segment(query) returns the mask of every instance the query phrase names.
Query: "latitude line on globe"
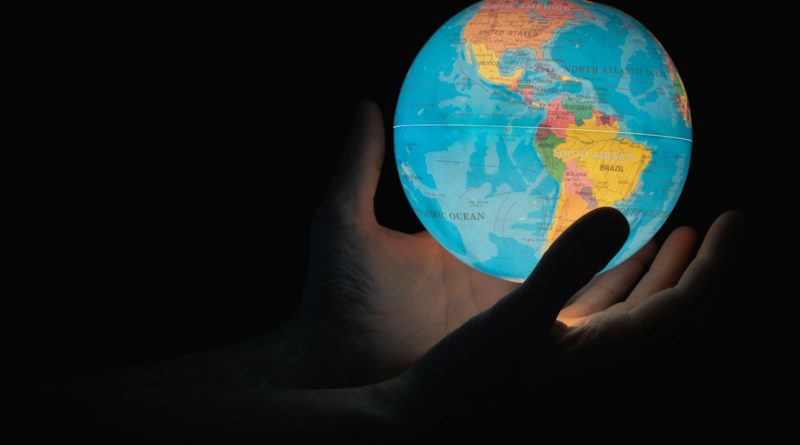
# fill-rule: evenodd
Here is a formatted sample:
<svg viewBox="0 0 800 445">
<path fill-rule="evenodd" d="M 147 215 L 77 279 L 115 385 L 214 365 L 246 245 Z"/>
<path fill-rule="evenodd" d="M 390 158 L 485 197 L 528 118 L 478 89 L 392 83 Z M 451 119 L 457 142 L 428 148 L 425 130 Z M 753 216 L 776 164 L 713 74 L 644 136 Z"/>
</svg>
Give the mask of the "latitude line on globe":
<svg viewBox="0 0 800 445">
<path fill-rule="evenodd" d="M 693 139 L 684 138 L 676 136 L 672 136 L 657 134 L 634 132 L 589 129 L 567 128 L 536 126 L 499 125 L 483 124 L 400 124 L 393 127 L 394 129 L 420 127 L 463 127 L 486 128 L 511 128 L 535 130 L 543 129 L 546 130 L 557 130 L 583 132 L 606 133 L 622 134 L 629 135 L 638 136 L 657 137 L 684 141 L 692 143 Z"/>
</svg>

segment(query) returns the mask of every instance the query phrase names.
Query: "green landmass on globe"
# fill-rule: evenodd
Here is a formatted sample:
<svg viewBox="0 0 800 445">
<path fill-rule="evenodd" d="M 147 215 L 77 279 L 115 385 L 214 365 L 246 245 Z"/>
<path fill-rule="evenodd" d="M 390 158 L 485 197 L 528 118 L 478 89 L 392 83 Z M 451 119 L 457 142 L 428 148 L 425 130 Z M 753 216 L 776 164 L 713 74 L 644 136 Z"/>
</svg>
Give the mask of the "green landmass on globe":
<svg viewBox="0 0 800 445">
<path fill-rule="evenodd" d="M 576 220 L 593 209 L 605 206 L 617 207 L 627 218 L 631 227 L 630 238 L 608 267 L 613 266 L 636 252 L 658 231 L 676 204 L 688 172 L 692 139 L 690 110 L 685 89 L 673 62 L 655 37 L 633 17 L 611 7 L 581 0 L 488 0 L 473 5 L 452 18 L 433 35 L 414 61 L 402 88 L 395 117 L 395 151 L 402 184 L 411 205 L 425 227 L 451 254 L 480 271 L 517 282 L 527 277 L 551 243 Z"/>
</svg>

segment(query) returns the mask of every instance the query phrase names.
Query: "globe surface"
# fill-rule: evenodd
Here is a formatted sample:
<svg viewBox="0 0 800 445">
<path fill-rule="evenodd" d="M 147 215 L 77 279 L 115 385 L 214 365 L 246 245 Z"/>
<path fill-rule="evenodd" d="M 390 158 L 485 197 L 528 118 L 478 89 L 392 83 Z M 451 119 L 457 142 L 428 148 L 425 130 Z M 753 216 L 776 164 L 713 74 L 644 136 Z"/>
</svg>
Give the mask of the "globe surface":
<svg viewBox="0 0 800 445">
<path fill-rule="evenodd" d="M 452 18 L 431 37 L 415 60 L 402 87 L 395 118 L 395 151 L 401 181 L 411 205 L 427 230 L 452 254 L 479 271 L 516 282 L 527 277 L 552 242 L 583 214 L 602 206 L 616 207 L 627 217 L 631 228 L 629 239 L 609 267 L 632 255 L 656 234 L 676 204 L 688 172 L 691 149 L 691 118 L 686 93 L 676 68 L 660 43 L 635 19 L 611 7 L 580 0 L 529 1 L 489 0 L 473 5 Z"/>
</svg>

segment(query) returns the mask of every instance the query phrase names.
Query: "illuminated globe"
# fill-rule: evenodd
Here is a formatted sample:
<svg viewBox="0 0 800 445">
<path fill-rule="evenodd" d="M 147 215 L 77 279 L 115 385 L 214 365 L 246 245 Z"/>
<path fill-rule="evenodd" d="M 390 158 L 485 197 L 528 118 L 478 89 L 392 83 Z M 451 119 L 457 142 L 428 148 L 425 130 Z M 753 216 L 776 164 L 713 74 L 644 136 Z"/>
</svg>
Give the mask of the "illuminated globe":
<svg viewBox="0 0 800 445">
<path fill-rule="evenodd" d="M 470 266 L 491 275 L 517 281 L 527 277 L 552 242 L 582 215 L 598 207 L 613 206 L 626 216 L 631 226 L 630 238 L 609 266 L 615 265 L 637 251 L 658 231 L 676 204 L 688 172 L 692 140 L 690 111 L 683 84 L 669 56 L 652 34 L 633 18 L 611 7 L 585 1 L 489 0 L 473 5 L 451 19 L 432 36 L 414 61 L 402 88 L 395 119 L 395 150 L 402 183 L 413 209 L 429 232 L 452 254 Z"/>
</svg>

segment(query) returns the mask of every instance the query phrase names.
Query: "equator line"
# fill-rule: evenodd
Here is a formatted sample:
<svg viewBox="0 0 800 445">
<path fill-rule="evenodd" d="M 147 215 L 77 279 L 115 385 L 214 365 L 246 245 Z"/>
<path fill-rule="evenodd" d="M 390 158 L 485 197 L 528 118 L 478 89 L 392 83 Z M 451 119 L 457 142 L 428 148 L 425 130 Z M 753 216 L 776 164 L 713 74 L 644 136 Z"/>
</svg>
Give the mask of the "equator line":
<svg viewBox="0 0 800 445">
<path fill-rule="evenodd" d="M 676 136 L 636 132 L 616 131 L 608 130 L 552 127 L 534 126 L 501 125 L 479 124 L 400 124 L 393 127 L 395 129 L 403 128 L 426 127 L 456 127 L 479 128 L 502 128 L 538 130 L 540 129 L 551 130 L 585 132 L 619 134 L 638 136 L 654 137 L 678 140 L 684 141 L 692 143 L 693 139 L 684 138 Z"/>
</svg>

